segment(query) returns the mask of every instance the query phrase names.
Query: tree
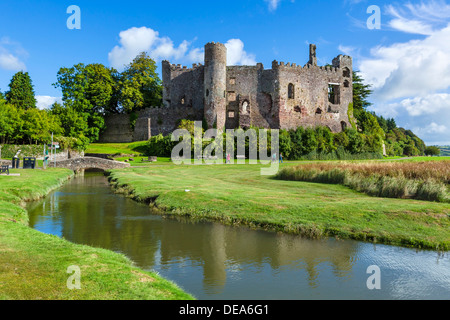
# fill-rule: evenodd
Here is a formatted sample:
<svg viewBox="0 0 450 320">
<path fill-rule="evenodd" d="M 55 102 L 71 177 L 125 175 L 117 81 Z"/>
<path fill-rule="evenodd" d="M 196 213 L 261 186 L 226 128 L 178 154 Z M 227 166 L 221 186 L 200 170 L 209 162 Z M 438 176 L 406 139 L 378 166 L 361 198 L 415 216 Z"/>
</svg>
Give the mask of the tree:
<svg viewBox="0 0 450 320">
<path fill-rule="evenodd" d="M 366 110 L 372 104 L 366 99 L 372 94 L 371 85 L 365 84 L 363 78 L 359 75 L 358 71 L 353 71 L 353 107 L 355 112 L 358 112 L 362 110 Z"/>
<path fill-rule="evenodd" d="M 348 138 L 348 144 L 346 150 L 351 153 L 354 154 L 362 153 L 364 150 L 364 135 L 359 133 L 355 129 L 351 128 L 352 129 L 346 129 L 346 134 Z"/>
<path fill-rule="evenodd" d="M 79 113 L 71 107 L 65 107 L 58 103 L 53 103 L 50 113 L 55 116 L 59 119 L 62 130 L 61 134 L 66 137 L 70 137 L 77 138 L 80 142 L 81 145 L 86 145 L 90 142 L 89 138 L 85 135 L 89 130 L 87 119 L 87 114 L 83 113 Z"/>
<path fill-rule="evenodd" d="M 23 117 L 24 110 L 18 108 L 4 101 L 0 101 L 0 136 L 2 144 L 13 142 L 17 142 L 21 140 L 23 136 L 22 128 L 24 124 Z"/>
<path fill-rule="evenodd" d="M 6 94 L 6 98 L 9 103 L 21 109 L 26 110 L 30 108 L 36 108 L 36 102 L 35 95 L 31 79 L 28 72 L 19 71 L 15 74 L 11 80 L 9 86 L 10 90 Z"/>
<path fill-rule="evenodd" d="M 155 106 L 160 106 L 162 102 L 162 83 L 156 71 L 157 67 L 155 61 L 150 58 L 145 52 L 142 52 L 130 63 L 120 75 L 120 92 L 119 103 L 122 107 L 124 112 L 129 113 L 148 107 Z"/>
<path fill-rule="evenodd" d="M 62 129 L 58 118 L 46 110 L 40 110 L 36 108 L 32 109 L 26 110 L 23 116 L 24 121 L 23 130 L 24 138 L 27 139 L 30 144 L 34 143 L 43 142 L 49 142 L 51 137 L 51 133 L 58 135 L 62 134 Z"/>
<path fill-rule="evenodd" d="M 396 128 L 397 128 L 396 122 L 395 122 L 394 118 L 390 118 L 389 120 L 388 118 L 386 122 L 387 126 L 387 132 L 388 132 L 395 129 Z"/>
<path fill-rule="evenodd" d="M 279 145 L 280 153 L 282 153 L 287 159 L 291 159 L 291 152 L 293 148 L 293 147 L 290 134 L 287 130 L 280 130 L 279 135 Z"/>
<path fill-rule="evenodd" d="M 83 132 L 78 132 L 76 137 L 81 136 L 88 139 L 92 142 L 98 140 L 100 133 L 105 128 L 104 117 L 105 112 L 117 109 L 117 85 L 115 75 L 117 71 L 113 69 L 109 69 L 100 64 L 91 64 L 86 66 L 81 63 L 69 68 L 61 68 L 57 74 L 57 82 L 53 86 L 61 88 L 64 107 L 68 109 L 66 115 L 70 115 L 70 119 L 67 123 L 73 122 L 75 115 L 72 113 L 78 113 L 77 120 L 82 119 L 88 125 L 79 125 Z"/>
<path fill-rule="evenodd" d="M 425 153 L 426 155 L 435 156 L 439 156 L 441 152 L 440 148 L 436 146 L 428 146 L 427 148 L 426 146 Z"/>
</svg>

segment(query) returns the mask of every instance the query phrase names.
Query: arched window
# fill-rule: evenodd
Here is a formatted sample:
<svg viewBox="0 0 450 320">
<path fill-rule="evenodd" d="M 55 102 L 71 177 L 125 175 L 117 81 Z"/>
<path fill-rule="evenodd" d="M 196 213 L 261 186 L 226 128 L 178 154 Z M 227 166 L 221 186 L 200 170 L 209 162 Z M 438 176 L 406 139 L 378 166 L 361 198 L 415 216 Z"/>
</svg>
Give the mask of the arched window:
<svg viewBox="0 0 450 320">
<path fill-rule="evenodd" d="M 342 131 L 345 131 L 347 127 L 347 123 L 345 121 L 341 121 L 341 125 Z"/>
<path fill-rule="evenodd" d="M 345 80 L 344 83 L 344 87 L 348 88 L 349 86 L 350 88 L 350 82 L 347 80 Z"/>
<path fill-rule="evenodd" d="M 249 104 L 247 100 L 245 100 L 242 104 L 242 113 L 245 114 L 249 113 L 249 108 L 250 108 Z"/>
<path fill-rule="evenodd" d="M 288 98 L 290 99 L 294 99 L 295 97 L 295 88 L 293 84 L 291 82 L 288 86 Z"/>
<path fill-rule="evenodd" d="M 343 69 L 343 76 L 349 78 L 350 78 L 350 69 L 346 67 Z"/>
</svg>

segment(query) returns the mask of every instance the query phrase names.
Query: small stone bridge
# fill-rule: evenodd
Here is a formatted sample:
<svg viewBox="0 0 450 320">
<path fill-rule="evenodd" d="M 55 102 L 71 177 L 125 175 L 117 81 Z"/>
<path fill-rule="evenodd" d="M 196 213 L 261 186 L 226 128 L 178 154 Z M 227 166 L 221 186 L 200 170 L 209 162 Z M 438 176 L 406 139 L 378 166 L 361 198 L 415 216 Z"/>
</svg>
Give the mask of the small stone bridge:
<svg viewBox="0 0 450 320">
<path fill-rule="evenodd" d="M 92 157 L 84 157 L 80 158 L 74 158 L 60 161 L 56 161 L 56 167 L 59 168 L 67 168 L 72 170 L 76 172 L 87 169 L 96 169 L 105 170 L 125 168 L 130 167 L 130 164 L 128 163 L 105 159 Z M 48 167 L 55 167 L 55 162 L 49 161 Z"/>
</svg>

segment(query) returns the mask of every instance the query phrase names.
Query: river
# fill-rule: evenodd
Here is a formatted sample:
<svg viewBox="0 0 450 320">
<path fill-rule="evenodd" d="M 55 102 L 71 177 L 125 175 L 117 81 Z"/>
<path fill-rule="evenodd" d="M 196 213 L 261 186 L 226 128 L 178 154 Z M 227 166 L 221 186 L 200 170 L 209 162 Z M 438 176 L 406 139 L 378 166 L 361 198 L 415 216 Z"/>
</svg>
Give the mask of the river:
<svg viewBox="0 0 450 320">
<path fill-rule="evenodd" d="M 347 240 L 326 239 L 312 240 L 297 236 L 249 229 L 245 227 L 233 227 L 211 222 L 195 222 L 165 218 L 154 214 L 148 206 L 114 193 L 103 175 L 87 173 L 71 180 L 45 198 L 28 205 L 30 227 L 45 233 L 56 235 L 72 242 L 108 249 L 125 254 L 142 269 L 156 271 L 162 276 L 177 283 L 183 289 L 199 299 L 250 300 L 355 299 L 450 299 L 450 254 Z"/>
</svg>

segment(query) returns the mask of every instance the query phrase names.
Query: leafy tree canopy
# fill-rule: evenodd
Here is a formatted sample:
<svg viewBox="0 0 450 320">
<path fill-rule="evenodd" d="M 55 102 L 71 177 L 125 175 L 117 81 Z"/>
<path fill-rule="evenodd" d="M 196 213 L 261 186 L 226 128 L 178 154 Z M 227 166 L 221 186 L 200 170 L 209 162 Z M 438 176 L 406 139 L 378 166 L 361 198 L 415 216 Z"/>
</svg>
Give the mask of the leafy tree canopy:
<svg viewBox="0 0 450 320">
<path fill-rule="evenodd" d="M 36 108 L 36 102 L 33 84 L 28 72 L 19 71 L 13 76 L 9 85 L 9 90 L 6 94 L 6 98 L 9 103 L 21 109 L 26 110 L 30 108 Z"/>
<path fill-rule="evenodd" d="M 145 52 L 142 52 L 130 63 L 120 75 L 119 80 L 120 91 L 119 102 L 124 112 L 129 113 L 148 107 L 155 106 L 160 106 L 162 103 L 162 83 L 156 71 L 157 67 L 155 61 L 150 58 Z"/>
</svg>

